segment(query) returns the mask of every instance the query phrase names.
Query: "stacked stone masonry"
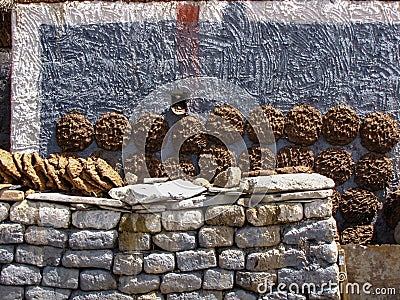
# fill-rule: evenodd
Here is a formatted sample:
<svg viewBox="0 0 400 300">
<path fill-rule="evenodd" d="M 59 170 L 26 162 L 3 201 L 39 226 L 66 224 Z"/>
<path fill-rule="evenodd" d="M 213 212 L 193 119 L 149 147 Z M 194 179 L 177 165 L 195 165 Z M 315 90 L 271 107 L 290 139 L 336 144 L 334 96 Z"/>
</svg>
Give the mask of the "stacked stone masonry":
<svg viewBox="0 0 400 300">
<path fill-rule="evenodd" d="M 339 272 L 337 263 L 336 224 L 332 217 L 330 198 L 303 201 L 278 203 L 261 203 L 255 207 L 249 208 L 236 204 L 215 206 L 181 211 L 167 211 L 159 213 L 128 213 L 106 210 L 84 210 L 80 207 L 29 201 L 0 203 L 0 299 L 27 299 L 122 300 L 135 299 L 139 300 L 162 299 L 172 300 L 197 299 L 217 300 L 288 299 L 338 299 L 336 286 Z M 308 288 L 304 284 L 315 285 L 315 289 Z"/>
</svg>

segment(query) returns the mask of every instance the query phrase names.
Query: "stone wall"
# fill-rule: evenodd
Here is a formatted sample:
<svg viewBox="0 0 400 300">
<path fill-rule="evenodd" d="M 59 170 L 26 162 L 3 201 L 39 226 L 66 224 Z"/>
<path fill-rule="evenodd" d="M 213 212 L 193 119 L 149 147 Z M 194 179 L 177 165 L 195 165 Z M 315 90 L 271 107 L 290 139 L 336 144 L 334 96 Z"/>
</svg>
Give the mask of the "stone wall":
<svg viewBox="0 0 400 300">
<path fill-rule="evenodd" d="M 251 208 L 238 204 L 213 206 L 186 210 L 136 213 L 101 209 L 86 205 L 69 205 L 25 200 L 13 203 L 8 201 L 0 203 L 0 299 L 72 299 L 76 300 L 91 299 L 167 299 L 171 300 L 180 299 L 338 299 L 336 284 L 339 272 L 337 264 L 336 223 L 331 216 L 330 190 L 305 193 L 313 199 L 292 200 L 299 197 L 287 198 L 289 202 L 267 203 L 262 202 Z M 312 285 L 308 288 L 302 289 L 304 283 Z"/>
</svg>

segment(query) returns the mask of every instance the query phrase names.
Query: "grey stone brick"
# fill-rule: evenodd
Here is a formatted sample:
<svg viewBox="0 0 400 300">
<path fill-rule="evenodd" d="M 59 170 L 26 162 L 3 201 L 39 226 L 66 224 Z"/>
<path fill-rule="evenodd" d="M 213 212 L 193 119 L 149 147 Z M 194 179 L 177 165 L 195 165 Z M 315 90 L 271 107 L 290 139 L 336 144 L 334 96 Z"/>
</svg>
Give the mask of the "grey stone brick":
<svg viewBox="0 0 400 300">
<path fill-rule="evenodd" d="M 53 287 L 57 288 L 76 289 L 78 288 L 79 276 L 79 269 L 75 269 L 59 267 L 48 267 L 43 268 L 43 275 L 42 284 L 45 286 Z"/>
<path fill-rule="evenodd" d="M 175 211 L 166 211 L 162 213 L 162 225 L 166 231 L 180 231 L 195 230 L 201 227 L 204 223 L 204 215 L 202 209 L 191 209 L 193 210 Z"/>
<path fill-rule="evenodd" d="M 112 290 L 117 288 L 117 284 L 113 275 L 109 272 L 102 270 L 83 270 L 80 275 L 80 286 L 81 290 L 86 291 Z"/>
<path fill-rule="evenodd" d="M 24 244 L 17 247 L 15 258 L 16 262 L 21 263 L 25 263 L 35 265 L 40 267 L 47 266 L 55 266 L 59 265 L 63 253 L 63 249 L 57 248 L 50 246 L 40 246 L 28 245 Z"/>
<path fill-rule="evenodd" d="M 285 256 L 284 249 L 278 250 L 280 249 L 270 249 L 272 250 L 267 250 L 260 252 L 251 253 L 247 256 L 247 260 L 246 269 L 252 271 L 269 271 L 285 267 Z"/>
<path fill-rule="evenodd" d="M 238 271 L 236 274 L 236 284 L 244 289 L 252 291 L 257 293 L 264 290 L 269 291 L 271 286 L 276 284 L 277 278 L 276 272 L 246 272 Z"/>
<path fill-rule="evenodd" d="M 118 235 L 117 230 L 103 231 L 84 230 L 80 230 L 71 233 L 69 239 L 69 245 L 71 249 L 81 249 L 79 250 L 88 249 L 111 249 L 115 247 Z"/>
<path fill-rule="evenodd" d="M 151 238 L 150 234 L 146 233 L 125 232 L 121 232 L 119 236 L 118 242 L 120 251 L 139 251 L 150 250 L 151 248 Z"/>
<path fill-rule="evenodd" d="M 144 270 L 146 273 L 153 274 L 159 274 L 166 273 L 166 272 L 174 270 L 175 266 L 175 258 L 173 254 L 169 253 L 152 253 L 150 254 L 145 256 L 144 259 Z"/>
<path fill-rule="evenodd" d="M 217 263 L 216 262 L 216 255 L 214 250 L 210 249 L 199 249 L 195 250 L 192 250 L 181 252 L 176 253 L 177 261 L 178 268 L 182 271 L 191 271 L 205 269 L 213 267 L 216 267 Z"/>
<path fill-rule="evenodd" d="M 239 248 L 247 248 L 277 246 L 280 242 L 280 226 L 274 225 L 275 226 L 261 227 L 249 227 L 249 226 L 238 229 L 235 237 L 235 241 Z"/>
<path fill-rule="evenodd" d="M 68 235 L 66 231 L 49 227 L 43 227 L 31 226 L 26 229 L 25 235 L 25 239 L 27 243 L 35 245 L 47 245 L 61 248 L 65 247 L 68 239 Z"/>
<path fill-rule="evenodd" d="M 223 247 L 232 246 L 234 241 L 234 228 L 225 226 L 207 226 L 201 228 L 199 232 L 199 241 L 200 247 L 208 248 Z"/>
<path fill-rule="evenodd" d="M 14 246 L 12 245 L 1 245 L 0 248 L 0 263 L 3 264 L 7 264 L 12 262 L 14 258 Z"/>
<path fill-rule="evenodd" d="M 123 294 L 118 291 L 102 291 L 90 292 L 76 291 L 74 292 L 73 292 L 70 299 L 73 300 L 132 300 L 136 299 L 131 296 Z"/>
<path fill-rule="evenodd" d="M 119 284 L 118 288 L 121 292 L 129 294 L 140 294 L 147 293 L 158 290 L 160 287 L 160 277 L 156 275 L 141 274 L 136 276 L 121 276 L 119 279 Z"/>
<path fill-rule="evenodd" d="M 10 205 L 7 203 L 0 202 L 0 222 L 1 222 L 7 219 L 9 216 Z"/>
<path fill-rule="evenodd" d="M 37 202 L 33 202 L 25 200 L 22 201 L 14 204 L 13 204 L 10 209 L 10 220 L 13 222 L 29 225 L 37 225 L 38 220 L 39 216 L 39 203 Z"/>
<path fill-rule="evenodd" d="M 299 221 L 303 219 L 303 207 L 301 203 L 293 203 L 289 204 L 266 204 L 257 206 L 246 210 L 246 217 L 249 223 L 255 226 L 267 226 L 271 225 L 282 224 Z"/>
<path fill-rule="evenodd" d="M 24 231 L 24 226 L 20 224 L 14 224 L 2 223 L 4 224 L 0 224 L 0 244 L 8 244 L 23 243 Z"/>
<path fill-rule="evenodd" d="M 36 286 L 37 287 L 28 287 L 26 290 L 25 295 L 25 299 L 28 300 L 41 300 L 45 299 L 50 300 L 65 300 L 69 299 L 71 292 L 71 290 L 65 289 L 57 289 L 53 288 Z"/>
<path fill-rule="evenodd" d="M 8 285 L 38 285 L 42 278 L 39 267 L 19 264 L 12 264 L 10 265 L 6 265 L 1 271 L 0 278 L 1 284 Z"/>
<path fill-rule="evenodd" d="M 158 234 L 154 235 L 152 239 L 153 243 L 164 250 L 172 252 L 188 250 L 195 249 L 196 247 L 196 232 L 190 231 L 186 232 L 165 232 Z"/>
<path fill-rule="evenodd" d="M 64 267 L 77 268 L 100 268 L 110 270 L 112 265 L 113 256 L 113 252 L 110 250 L 86 250 L 76 251 L 70 250 L 65 253 L 62 259 L 62 264 Z"/>
<path fill-rule="evenodd" d="M 185 292 L 197 290 L 201 288 L 202 282 L 201 274 L 195 273 L 169 273 L 164 275 L 162 279 L 162 283 L 161 284 L 160 289 L 163 294 L 175 293 L 180 292 Z"/>
<path fill-rule="evenodd" d="M 304 204 L 304 213 L 305 217 L 309 219 L 314 218 L 327 218 L 332 216 L 332 204 L 330 200 L 328 199 L 316 199 L 312 202 Z"/>
<path fill-rule="evenodd" d="M 153 233 L 157 233 L 161 231 L 161 214 L 142 214 L 132 213 L 130 214 L 123 214 L 119 227 L 119 231 L 138 232 Z"/>
<path fill-rule="evenodd" d="M 228 249 L 222 251 L 219 256 L 219 267 L 224 268 L 222 269 L 236 270 L 240 270 L 245 268 L 245 254 L 243 250 L 235 249 Z"/>
<path fill-rule="evenodd" d="M 72 214 L 72 224 L 76 227 L 82 229 L 90 229 L 90 228 L 94 229 L 109 230 L 115 228 L 120 220 L 121 213 L 112 211 L 100 210 L 91 210 L 89 211 L 77 211 Z"/>
<path fill-rule="evenodd" d="M 234 271 L 230 271 L 221 269 L 209 269 L 204 272 L 204 279 L 203 288 L 207 290 L 228 290 L 233 288 L 234 282 Z"/>
<path fill-rule="evenodd" d="M 257 296 L 250 292 L 242 290 L 236 290 L 228 292 L 225 295 L 224 300 L 257 300 Z"/>
<path fill-rule="evenodd" d="M 142 270 L 143 266 L 143 255 L 139 254 L 121 253 L 117 253 L 114 260 L 113 273 L 119 275 L 135 275 L 139 274 Z"/>
<path fill-rule="evenodd" d="M 68 228 L 70 224 L 70 220 L 71 214 L 69 207 L 62 205 L 50 203 L 45 203 L 41 202 L 39 205 L 38 221 L 38 225 L 43 226 L 47 226 L 55 228 Z"/>
<path fill-rule="evenodd" d="M 12 286 L 0 285 L 0 299 L 5 300 L 20 300 L 24 299 L 24 288 L 22 287 Z"/>
<path fill-rule="evenodd" d="M 222 205 L 220 206 L 216 206 L 208 207 L 205 216 L 206 223 L 210 225 L 226 226 L 237 227 L 242 227 L 245 222 L 245 211 L 243 207 L 238 205 Z"/>
</svg>

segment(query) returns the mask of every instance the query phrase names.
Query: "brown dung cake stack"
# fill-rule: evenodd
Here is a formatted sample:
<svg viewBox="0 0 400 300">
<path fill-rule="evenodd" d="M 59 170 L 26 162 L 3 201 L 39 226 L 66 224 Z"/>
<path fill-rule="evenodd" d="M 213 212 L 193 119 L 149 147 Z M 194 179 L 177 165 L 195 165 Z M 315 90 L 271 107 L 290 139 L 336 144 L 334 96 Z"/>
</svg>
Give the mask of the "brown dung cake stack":
<svg viewBox="0 0 400 300">
<path fill-rule="evenodd" d="M 224 145 L 229 145 L 241 139 L 244 134 L 244 122 L 243 117 L 240 111 L 236 108 L 230 105 L 222 105 L 214 108 L 207 120 L 206 125 L 209 140 L 213 143 L 220 143 L 221 140 Z"/>
<path fill-rule="evenodd" d="M 197 175 L 196 168 L 193 162 L 189 159 L 184 157 L 180 157 L 178 162 L 178 158 L 174 157 L 170 157 L 163 162 L 163 166 L 168 177 L 172 180 L 178 179 L 182 179 L 186 180 L 193 179 Z"/>
<path fill-rule="evenodd" d="M 340 236 L 341 244 L 350 244 L 369 245 L 372 240 L 374 233 L 374 226 L 372 225 L 363 225 L 359 226 L 349 227 L 342 231 Z"/>
<path fill-rule="evenodd" d="M 167 177 L 164 169 L 162 165 L 160 160 L 156 156 L 156 155 L 152 153 L 142 154 L 144 153 L 133 153 L 124 161 L 124 165 L 125 175 L 128 173 L 132 173 L 138 176 L 139 181 L 143 181 L 143 179 L 149 177 L 154 178 L 158 178 Z"/>
<path fill-rule="evenodd" d="M 394 229 L 400 221 L 400 190 L 396 190 L 398 191 L 391 192 L 387 197 L 383 207 L 383 211 L 382 216 L 386 223 L 388 227 Z"/>
<path fill-rule="evenodd" d="M 399 141 L 399 136 L 398 125 L 396 121 L 392 116 L 385 114 L 381 112 L 373 112 L 366 116 L 361 125 L 360 130 L 361 144 L 367 149 L 372 152 L 385 153 L 389 152 Z"/>
<path fill-rule="evenodd" d="M 212 181 L 215 176 L 220 173 L 224 171 L 228 168 L 236 165 L 235 157 L 231 151 L 229 151 L 227 147 L 222 145 L 212 145 L 211 147 L 204 149 L 200 154 L 198 162 L 199 167 L 200 171 L 200 175 L 210 181 Z"/>
<path fill-rule="evenodd" d="M 77 152 L 81 151 L 85 149 L 93 142 L 94 134 L 94 128 L 87 118 L 81 114 L 75 112 L 71 112 L 59 119 L 56 125 L 56 136 L 57 142 L 61 149 L 66 152 Z"/>
<path fill-rule="evenodd" d="M 95 126 L 95 136 L 96 142 L 99 147 L 110 151 L 114 151 L 121 150 L 123 142 L 124 136 L 129 137 L 131 129 L 129 121 L 124 115 L 112 112 L 113 113 L 108 113 L 100 117 Z"/>
<path fill-rule="evenodd" d="M 285 146 L 278 151 L 276 159 L 277 161 L 277 167 L 280 168 L 291 167 L 304 166 L 312 169 L 314 165 L 314 156 L 313 151 L 309 149 L 304 147 L 296 146 Z"/>
<path fill-rule="evenodd" d="M 331 197 L 332 207 L 332 215 L 334 215 L 338 212 L 340 204 L 341 198 L 341 194 L 335 189 L 334 189 Z"/>
<path fill-rule="evenodd" d="M 165 137 L 169 129 L 169 126 L 164 117 L 160 115 L 153 113 L 149 113 L 139 118 L 132 126 L 132 134 L 131 138 L 133 139 L 135 144 L 139 149 L 139 151 L 145 150 L 148 153 L 154 153 L 160 151 Z"/>
<path fill-rule="evenodd" d="M 274 170 L 276 165 L 275 156 L 273 152 L 270 149 L 258 146 L 254 146 L 242 152 L 239 158 L 238 165 L 241 168 L 242 172 L 252 171 L 265 170 Z"/>
<path fill-rule="evenodd" d="M 263 105 L 251 111 L 247 119 L 246 123 L 245 128 L 248 134 L 249 139 L 254 143 L 263 145 L 267 145 L 272 144 L 279 140 L 283 134 L 284 126 L 284 117 L 283 112 L 271 106 Z"/>
<path fill-rule="evenodd" d="M 353 109 L 345 106 L 338 105 L 329 109 L 324 116 L 323 121 L 322 133 L 326 141 L 333 145 L 341 146 L 346 145 L 353 141 L 356 137 L 358 133 L 360 125 L 360 120 Z"/>
<path fill-rule="evenodd" d="M 355 174 L 355 181 L 358 186 L 366 189 L 371 191 L 375 191 L 383 189 L 387 186 L 389 182 L 392 177 L 393 171 L 393 164 L 389 158 L 382 154 L 372 153 L 367 154 L 363 155 L 357 164 Z"/>
<path fill-rule="evenodd" d="M 172 145 L 177 152 L 178 150 L 180 154 L 184 154 L 188 155 L 199 154 L 203 148 L 207 147 L 207 139 L 205 133 L 205 128 L 202 122 L 199 118 L 192 116 L 186 116 L 177 122 L 174 126 L 172 130 Z"/>
<path fill-rule="evenodd" d="M 351 155 L 348 151 L 342 149 L 336 148 L 328 148 L 318 154 L 315 160 L 314 164 L 314 168 L 315 172 L 328 177 L 334 180 L 336 186 L 341 185 L 350 178 L 353 173 L 355 164 Z"/>
<path fill-rule="evenodd" d="M 288 140 L 293 143 L 304 146 L 308 146 L 314 144 L 318 139 L 321 132 L 322 126 L 322 116 L 320 112 L 315 108 L 309 105 L 299 105 L 301 106 L 296 106 L 291 109 L 286 116 L 285 121 L 285 126 L 284 131 L 287 136 Z"/>
</svg>

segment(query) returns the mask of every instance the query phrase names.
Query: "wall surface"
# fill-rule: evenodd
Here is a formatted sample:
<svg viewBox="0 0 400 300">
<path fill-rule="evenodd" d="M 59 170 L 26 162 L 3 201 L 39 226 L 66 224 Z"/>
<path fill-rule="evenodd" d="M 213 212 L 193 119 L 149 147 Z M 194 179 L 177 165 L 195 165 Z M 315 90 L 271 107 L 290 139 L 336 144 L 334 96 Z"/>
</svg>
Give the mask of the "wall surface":
<svg viewBox="0 0 400 300">
<path fill-rule="evenodd" d="M 11 71 L 11 53 L 10 49 L 0 49 L 0 148 L 4 149 L 9 150 L 10 146 L 10 118 L 11 114 L 10 103 L 10 95 L 11 77 L 10 79 Z"/>
<path fill-rule="evenodd" d="M 337 263 L 336 224 L 331 215 L 331 203 L 327 197 L 304 202 L 261 203 L 250 209 L 237 204 L 185 210 L 172 210 L 156 213 L 126 213 L 79 205 L 67 205 L 25 200 L 11 205 L 5 202 L 0 202 L 0 299 L 72 299 L 76 300 L 133 299 L 141 300 L 150 299 L 217 299 L 221 300 L 284 299 L 338 299 L 337 291 L 338 269 Z"/>
</svg>

